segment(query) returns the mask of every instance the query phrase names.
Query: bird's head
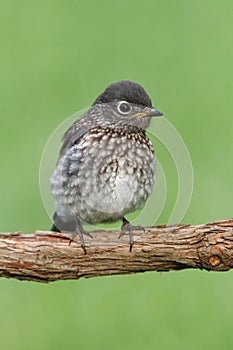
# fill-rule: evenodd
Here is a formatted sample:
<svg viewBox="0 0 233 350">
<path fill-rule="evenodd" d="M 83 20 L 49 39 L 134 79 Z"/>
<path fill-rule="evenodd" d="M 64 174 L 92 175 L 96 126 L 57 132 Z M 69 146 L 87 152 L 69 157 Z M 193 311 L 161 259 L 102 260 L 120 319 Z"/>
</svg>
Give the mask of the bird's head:
<svg viewBox="0 0 233 350">
<path fill-rule="evenodd" d="M 144 130 L 148 127 L 152 117 L 162 116 L 164 114 L 152 107 L 152 103 L 150 98 L 142 86 L 131 81 L 124 80 L 112 84 L 107 87 L 104 92 L 100 94 L 94 102 L 92 106 L 96 111 L 97 108 L 98 112 L 99 118 L 103 119 L 102 122 L 108 125 L 113 125 L 115 126 L 120 125 L 135 126 Z"/>
</svg>

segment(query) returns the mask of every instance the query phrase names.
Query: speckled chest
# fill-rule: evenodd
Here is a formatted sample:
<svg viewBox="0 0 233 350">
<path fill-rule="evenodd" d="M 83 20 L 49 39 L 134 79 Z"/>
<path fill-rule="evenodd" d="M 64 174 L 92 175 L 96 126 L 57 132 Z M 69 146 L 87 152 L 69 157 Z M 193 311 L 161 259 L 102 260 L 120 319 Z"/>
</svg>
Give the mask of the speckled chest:
<svg viewBox="0 0 233 350">
<path fill-rule="evenodd" d="M 120 129 L 102 128 L 98 127 L 91 130 L 83 136 L 81 140 L 71 147 L 65 154 L 58 164 L 57 169 L 61 176 L 60 187 L 60 191 L 54 190 L 54 194 L 61 210 L 62 203 L 66 203 L 72 206 L 72 211 L 77 213 L 84 221 L 92 223 L 96 222 L 113 221 L 134 210 L 143 206 L 145 202 L 152 190 L 154 179 L 155 167 L 155 163 L 152 144 L 143 131 L 134 131 L 125 129 Z M 63 207 L 66 212 L 70 210 Z M 58 173 L 53 175 L 58 176 Z"/>
<path fill-rule="evenodd" d="M 109 178 L 114 178 L 122 172 L 126 175 L 136 176 L 139 175 L 146 178 L 153 176 L 154 164 L 153 148 L 152 144 L 146 135 L 142 131 L 138 132 L 129 132 L 124 129 L 119 129 L 102 128 L 98 127 L 93 129 L 87 133 L 78 144 L 73 146 L 69 153 L 69 167 L 68 171 L 70 175 L 83 176 L 86 178 L 94 178 L 97 180 L 103 177 L 105 178 L 105 183 Z"/>
</svg>

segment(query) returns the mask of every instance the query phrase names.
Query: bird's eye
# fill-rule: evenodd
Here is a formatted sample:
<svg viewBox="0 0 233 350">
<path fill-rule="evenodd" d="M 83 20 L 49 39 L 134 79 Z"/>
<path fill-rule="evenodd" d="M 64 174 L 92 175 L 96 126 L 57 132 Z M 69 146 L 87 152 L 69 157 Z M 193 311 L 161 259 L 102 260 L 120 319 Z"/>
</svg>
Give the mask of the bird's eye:
<svg viewBox="0 0 233 350">
<path fill-rule="evenodd" d="M 128 102 L 124 101 L 120 101 L 122 102 L 119 102 L 118 107 L 118 111 L 123 114 L 127 114 L 131 111 L 132 107 L 131 106 Z"/>
</svg>

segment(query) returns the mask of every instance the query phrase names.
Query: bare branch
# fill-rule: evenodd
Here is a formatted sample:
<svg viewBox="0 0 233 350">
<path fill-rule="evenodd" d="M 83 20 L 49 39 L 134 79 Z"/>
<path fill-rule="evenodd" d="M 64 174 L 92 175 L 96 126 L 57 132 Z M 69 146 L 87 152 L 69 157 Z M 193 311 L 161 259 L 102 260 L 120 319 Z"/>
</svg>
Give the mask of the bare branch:
<svg viewBox="0 0 233 350">
<path fill-rule="evenodd" d="M 69 233 L 55 233 L 47 231 L 37 231 L 33 234 L 7 233 L 0 233 L 0 276 L 10 278 L 43 282 L 68 279 L 77 279 L 81 277 L 89 277 L 119 274 L 125 274 L 148 271 L 160 271 L 179 270 L 189 268 L 203 269 L 217 271 L 227 271 L 233 267 L 233 219 L 225 220 L 196 226 L 182 225 L 147 227 L 144 234 L 134 233 L 135 242 L 131 253 L 129 247 L 128 236 L 118 239 L 119 231 L 92 231 L 93 239 L 85 238 L 87 254 L 83 253 L 78 240 L 69 247 Z"/>
</svg>

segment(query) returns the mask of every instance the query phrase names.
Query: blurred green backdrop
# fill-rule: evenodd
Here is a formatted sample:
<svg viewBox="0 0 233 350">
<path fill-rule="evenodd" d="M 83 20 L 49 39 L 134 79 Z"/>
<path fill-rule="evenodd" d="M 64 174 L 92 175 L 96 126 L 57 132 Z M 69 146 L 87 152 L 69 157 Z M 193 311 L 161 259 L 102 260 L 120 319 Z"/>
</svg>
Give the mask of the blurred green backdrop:
<svg viewBox="0 0 233 350">
<path fill-rule="evenodd" d="M 68 116 L 92 103 L 95 97 L 111 82 L 123 79 L 130 79 L 142 84 L 151 96 L 157 108 L 162 110 L 183 137 L 190 152 L 194 168 L 195 181 L 192 202 L 183 222 L 195 224 L 232 216 L 232 188 L 233 166 L 232 160 L 233 60 L 233 2 L 229 0 L 180 0 L 110 1 L 104 0 L 92 1 L 16 1 L 0 2 L 0 58 L 1 174 L 0 231 L 18 231 L 31 232 L 37 229 L 49 229 L 51 224 L 42 204 L 38 181 L 39 165 L 44 146 L 52 131 Z M 232 322 L 233 306 L 232 295 L 233 291 L 232 272 L 222 273 L 208 273 L 204 271 L 185 271 L 160 274 L 150 273 L 75 281 L 58 282 L 47 285 L 0 279 L 0 350 L 55 349 L 185 349 L 230 349 L 233 343 Z M 171 193 L 176 182 L 169 174 L 169 164 L 165 160 L 164 165 Z M 166 208 L 171 208 L 172 197 L 166 204 Z"/>
</svg>

